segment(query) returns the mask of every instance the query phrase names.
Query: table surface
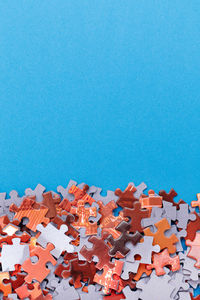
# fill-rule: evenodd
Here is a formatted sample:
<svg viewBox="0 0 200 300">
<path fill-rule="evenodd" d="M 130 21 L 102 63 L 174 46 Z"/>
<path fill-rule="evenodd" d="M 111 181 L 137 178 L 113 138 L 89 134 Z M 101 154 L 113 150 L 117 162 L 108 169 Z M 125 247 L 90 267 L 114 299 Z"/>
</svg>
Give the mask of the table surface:
<svg viewBox="0 0 200 300">
<path fill-rule="evenodd" d="M 105 189 L 125 188 L 128 182 L 133 181 L 137 184 L 143 181 L 154 190 L 174 188 L 184 200 L 189 202 L 196 199 L 196 193 L 200 192 L 200 152 L 199 148 L 200 134 L 199 126 L 200 94 L 200 25 L 199 21 L 200 1 L 143 1 L 123 0 L 81 1 L 13 0 L 0 2 L 0 134 L 0 192 L 16 189 L 21 195 L 27 186 L 33 188 L 39 182 L 49 189 L 55 189 L 58 184 L 66 186 L 70 178 L 99 186 Z"/>
</svg>

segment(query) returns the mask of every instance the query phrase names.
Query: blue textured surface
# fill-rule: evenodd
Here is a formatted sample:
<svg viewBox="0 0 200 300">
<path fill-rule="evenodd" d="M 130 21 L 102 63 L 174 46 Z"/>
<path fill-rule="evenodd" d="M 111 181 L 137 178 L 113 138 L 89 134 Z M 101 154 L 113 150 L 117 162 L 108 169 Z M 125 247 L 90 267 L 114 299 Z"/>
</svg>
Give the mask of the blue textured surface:
<svg viewBox="0 0 200 300">
<path fill-rule="evenodd" d="M 199 144 L 200 136 L 199 123 L 200 97 L 200 25 L 199 21 L 200 9 L 200 1 L 125 1 L 96 1 L 36 0 L 22 1 L 16 0 L 0 2 L 0 135 L 0 190 L 8 192 L 12 189 L 17 189 L 21 194 L 27 186 L 33 187 L 39 182 L 48 188 L 55 189 L 58 184 L 66 185 L 70 178 L 111 189 L 119 186 L 123 189 L 130 180 L 138 184 L 143 181 L 157 191 L 161 188 L 168 189 L 174 187 L 182 198 L 188 201 L 195 199 L 195 194 L 199 192 L 200 176 Z"/>
</svg>

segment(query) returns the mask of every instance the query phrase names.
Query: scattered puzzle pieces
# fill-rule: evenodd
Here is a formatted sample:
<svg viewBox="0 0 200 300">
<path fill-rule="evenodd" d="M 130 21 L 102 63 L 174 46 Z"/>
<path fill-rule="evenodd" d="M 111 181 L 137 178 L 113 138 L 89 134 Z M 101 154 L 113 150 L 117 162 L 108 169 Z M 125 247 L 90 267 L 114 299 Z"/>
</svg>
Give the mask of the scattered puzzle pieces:
<svg viewBox="0 0 200 300">
<path fill-rule="evenodd" d="M 77 183 L 71 179 L 67 187 L 58 186 L 57 193 L 50 191 L 40 184 L 33 190 L 29 188 L 25 190 L 25 195 L 21 196 L 13 189 L 6 198 L 6 193 L 0 193 L 0 264 L 1 268 L 0 277 L 0 299 L 60 300 L 64 299 L 79 300 L 95 299 L 108 300 L 133 299 L 142 300 L 182 300 L 199 299 L 200 295 L 196 297 L 192 296 L 200 284 L 200 218 L 199 211 L 200 192 L 197 196 L 197 201 L 193 201 L 190 206 L 182 200 L 175 202 L 176 192 L 172 188 L 168 193 L 162 190 L 157 194 L 151 189 L 146 193 L 147 186 L 143 183 L 137 186 L 131 182 L 124 191 L 118 188 L 114 191 L 108 191 L 104 197 L 101 188 Z"/>
</svg>

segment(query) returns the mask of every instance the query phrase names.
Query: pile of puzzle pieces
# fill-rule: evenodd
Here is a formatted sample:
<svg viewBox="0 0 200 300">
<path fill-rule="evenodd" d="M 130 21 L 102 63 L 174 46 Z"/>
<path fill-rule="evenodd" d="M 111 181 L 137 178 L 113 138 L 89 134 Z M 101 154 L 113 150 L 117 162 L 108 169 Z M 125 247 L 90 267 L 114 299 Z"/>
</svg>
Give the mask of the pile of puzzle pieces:
<svg viewBox="0 0 200 300">
<path fill-rule="evenodd" d="M 107 191 L 107 196 L 102 196 L 102 188 L 80 184 L 71 180 L 66 188 L 58 185 L 57 192 L 48 191 L 40 184 L 33 190 L 29 188 L 25 190 L 25 195 L 21 198 L 16 191 L 11 191 L 8 198 L 5 193 L 0 193 L 0 246 L 1 250 L 0 259 L 1 270 L 0 275 L 0 299 L 62 300 L 66 299 L 75 300 L 99 299 L 108 300 L 130 299 L 135 300 L 188 300 L 193 299 L 200 300 L 200 295 L 194 297 L 194 293 L 200 282 L 200 194 L 197 194 L 197 201 L 193 201 L 190 206 L 182 200 L 176 201 L 177 194 L 172 188 L 168 193 L 161 189 L 157 195 L 153 190 L 146 191 L 147 186 L 143 183 L 137 186 L 130 182 L 125 190 Z"/>
</svg>

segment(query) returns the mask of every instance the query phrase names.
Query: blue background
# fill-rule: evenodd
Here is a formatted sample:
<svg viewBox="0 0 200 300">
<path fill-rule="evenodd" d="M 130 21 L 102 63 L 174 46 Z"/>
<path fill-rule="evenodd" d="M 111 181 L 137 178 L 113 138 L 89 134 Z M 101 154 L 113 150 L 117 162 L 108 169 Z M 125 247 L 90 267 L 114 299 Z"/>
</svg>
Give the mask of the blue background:
<svg viewBox="0 0 200 300">
<path fill-rule="evenodd" d="M 39 181 L 49 189 L 54 189 L 60 184 L 66 186 L 70 178 L 100 186 L 106 189 L 125 188 L 128 182 L 133 181 L 137 184 L 144 180 L 154 190 L 175 188 L 181 197 L 188 201 L 196 199 L 196 193 L 200 191 L 199 159 L 200 153 L 199 143 L 200 139 L 199 123 L 200 97 L 200 1 L 175 1 L 96 0 L 86 1 L 48 0 L 0 1 L 0 191 L 8 192 L 12 189 L 16 189 L 22 194 L 27 186 L 34 188 Z"/>
</svg>

